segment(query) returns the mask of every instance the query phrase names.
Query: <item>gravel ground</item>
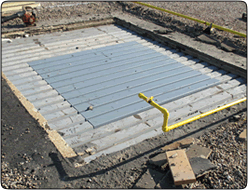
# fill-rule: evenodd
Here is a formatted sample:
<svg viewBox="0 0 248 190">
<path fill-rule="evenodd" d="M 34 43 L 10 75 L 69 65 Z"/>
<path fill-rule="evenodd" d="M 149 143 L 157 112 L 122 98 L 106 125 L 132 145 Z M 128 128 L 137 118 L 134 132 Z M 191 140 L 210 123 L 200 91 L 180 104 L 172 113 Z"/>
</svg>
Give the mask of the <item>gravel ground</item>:
<svg viewBox="0 0 248 190">
<path fill-rule="evenodd" d="M 169 10 L 189 16 L 225 27 L 242 33 L 246 33 L 247 27 L 247 23 L 241 19 L 243 13 L 246 13 L 246 4 L 243 2 L 146 2 L 146 3 Z M 195 37 L 201 34 L 202 32 L 207 26 L 178 16 L 163 12 L 133 3 L 123 2 L 121 4 L 126 12 L 137 16 L 143 19 L 154 22 L 169 29 L 186 34 L 192 37 Z M 211 36 L 219 41 L 236 48 L 239 55 L 247 56 L 247 40 L 231 33 L 215 29 Z"/>
<path fill-rule="evenodd" d="M 239 135 L 247 126 L 247 120 L 246 113 L 242 113 L 240 119 L 236 120 L 234 119 L 227 124 L 219 126 L 216 130 L 209 132 L 202 136 L 198 138 L 199 140 L 198 144 L 205 147 L 210 148 L 212 152 L 209 158 L 217 167 L 217 169 L 207 174 L 199 179 L 197 183 L 186 187 L 195 188 L 204 188 L 212 189 L 210 188 L 219 189 L 223 188 L 225 189 L 229 188 L 234 189 L 244 189 L 247 185 L 247 142 L 243 141 L 239 139 Z"/>
<path fill-rule="evenodd" d="M 79 168 L 75 169 L 65 160 L 61 156 L 37 122 L 32 119 L 12 93 L 5 82 L 2 80 L 2 136 L 1 140 L 2 144 L 2 188 L 17 188 L 132 188 L 148 166 L 145 163 L 149 160 L 149 156 L 153 150 L 160 148 L 164 145 L 164 136 L 161 136 L 147 140 L 135 146 L 111 155 L 107 157 L 100 157 L 91 163 Z M 213 163 L 217 165 L 216 169 L 198 179 L 196 183 L 183 187 L 187 188 L 245 188 L 247 180 L 247 153 L 246 142 L 239 141 L 238 136 L 246 126 L 246 112 L 239 113 L 240 118 L 236 117 L 227 124 L 220 125 L 216 130 L 210 131 L 199 137 L 198 144 L 211 148 L 213 151 L 209 158 Z M 127 14 L 135 15 L 140 18 L 151 21 L 176 31 L 196 37 L 206 26 L 188 20 L 154 10 L 129 2 L 41 2 L 42 6 L 38 13 L 40 21 L 50 23 L 67 19 L 73 22 L 80 20 L 88 19 L 92 20 L 104 17 L 109 16 L 114 12 L 123 12 Z M 243 12 L 246 12 L 246 4 L 243 2 L 148 2 L 149 3 L 167 9 L 210 22 L 245 33 L 246 31 L 246 23 L 240 19 Z M 225 32 L 216 30 L 212 35 L 221 41 L 227 42 L 237 47 L 240 54 L 246 56 L 246 39 L 240 38 L 232 34 Z M 5 30 L 17 27 L 21 27 L 22 22 L 19 18 L 2 24 Z M 236 113 L 236 110 L 230 108 L 229 112 Z"/>
<path fill-rule="evenodd" d="M 198 36 L 207 26 L 196 22 L 150 8 L 129 2 L 41 2 L 41 7 L 38 12 L 39 20 L 47 24 L 66 20 L 70 20 L 71 23 L 88 19 L 91 20 L 99 19 L 103 17 L 111 16 L 111 13 L 122 12 L 126 14 L 130 14 L 149 21 L 154 22 L 169 29 L 186 34 L 192 37 Z M 246 33 L 247 27 L 247 23 L 241 19 L 243 13 L 246 13 L 246 2 L 145 2 L 153 5 L 170 10 L 212 23 L 240 32 Z M 216 31 L 211 35 L 219 41 L 236 48 L 236 53 L 245 56 L 247 55 L 247 43 L 246 39 L 230 33 L 218 30 L 214 30 Z M 22 23 L 21 19 L 16 19 L 2 24 L 3 29 L 21 27 Z"/>
</svg>

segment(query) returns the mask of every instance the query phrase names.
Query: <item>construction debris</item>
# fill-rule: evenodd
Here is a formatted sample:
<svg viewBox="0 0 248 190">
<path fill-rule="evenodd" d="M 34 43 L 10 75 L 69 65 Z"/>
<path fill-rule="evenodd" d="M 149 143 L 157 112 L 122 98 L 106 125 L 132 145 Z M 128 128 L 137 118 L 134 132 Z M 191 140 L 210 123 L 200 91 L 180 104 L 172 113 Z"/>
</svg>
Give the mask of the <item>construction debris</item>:
<svg viewBox="0 0 248 190">
<path fill-rule="evenodd" d="M 161 149 L 163 152 L 151 158 L 148 162 L 150 164 L 159 167 L 160 171 L 166 173 L 161 180 L 157 183 L 155 188 L 174 188 L 178 187 L 182 185 L 196 182 L 196 178 L 200 177 L 210 172 L 211 170 L 216 168 L 216 165 L 212 164 L 208 158 L 212 151 L 211 149 L 194 144 L 196 140 L 193 138 L 187 138 L 167 145 Z M 151 186 L 147 187 L 142 187 L 137 182 L 139 188 L 153 188 L 154 181 Z M 143 177 L 138 181 L 142 180 L 146 181 L 145 176 L 141 176 Z M 146 175 L 150 175 L 147 170 Z M 188 148 L 186 149 L 180 149 L 182 148 Z M 172 182 L 174 178 L 174 183 Z"/>
<path fill-rule="evenodd" d="M 211 37 L 207 34 L 201 34 L 200 36 L 196 37 L 196 40 L 204 42 L 210 44 L 217 45 L 221 42 L 217 42 L 219 41 L 217 40 L 212 37 Z"/>
<path fill-rule="evenodd" d="M 156 185 L 162 178 L 165 174 L 152 169 L 147 169 L 146 172 L 145 172 L 134 186 L 133 188 L 144 189 L 144 188 L 147 189 L 153 189 Z"/>
<path fill-rule="evenodd" d="M 170 151 L 166 152 L 166 154 L 170 169 L 171 170 L 175 185 L 179 185 L 191 183 L 196 182 L 196 179 L 193 171 L 186 154 L 184 149 L 182 150 L 178 150 Z"/>
<path fill-rule="evenodd" d="M 164 153 L 160 153 L 162 154 L 159 154 L 149 160 L 149 163 L 154 165 L 160 167 L 164 166 L 166 164 L 167 166 L 168 163 L 166 158 L 166 154 Z"/>
<path fill-rule="evenodd" d="M 171 172 L 172 171 L 168 170 L 164 177 L 163 177 L 155 187 L 157 189 L 174 189 L 172 188 L 180 189 L 183 187 L 181 186 L 175 186 L 173 182 L 173 178 L 172 177 Z"/>
<path fill-rule="evenodd" d="M 212 151 L 211 149 L 204 147 L 198 146 L 200 145 L 193 144 L 186 153 L 189 159 L 195 157 L 201 157 L 207 159 L 211 153 Z"/>
<path fill-rule="evenodd" d="M 193 144 L 194 142 L 194 138 L 185 138 L 187 139 L 183 139 L 175 142 L 171 144 L 167 145 L 160 149 L 162 150 L 160 151 L 164 151 L 175 150 L 179 148 L 186 148 Z"/>
<path fill-rule="evenodd" d="M 211 34 L 213 30 L 212 26 L 212 22 L 203 32 L 207 34 Z"/>
<path fill-rule="evenodd" d="M 194 173 L 196 177 L 197 178 L 201 176 L 206 174 L 206 173 L 210 172 L 211 169 L 215 169 L 216 167 L 216 165 L 212 164 L 210 161 L 210 160 L 200 157 L 194 157 L 190 159 L 189 160 L 189 161 L 193 170 Z"/>
</svg>

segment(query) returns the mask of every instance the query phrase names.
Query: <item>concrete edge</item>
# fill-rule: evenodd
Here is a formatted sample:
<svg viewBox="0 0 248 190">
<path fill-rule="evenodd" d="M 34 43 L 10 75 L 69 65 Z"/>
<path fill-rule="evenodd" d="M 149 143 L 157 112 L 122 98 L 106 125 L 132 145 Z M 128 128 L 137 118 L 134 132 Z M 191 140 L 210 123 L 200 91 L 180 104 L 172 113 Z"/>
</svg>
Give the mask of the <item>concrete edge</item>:
<svg viewBox="0 0 248 190">
<path fill-rule="evenodd" d="M 23 36 L 26 34 L 30 34 L 35 35 L 50 32 L 67 31 L 85 28 L 98 26 L 112 24 L 117 24 L 133 31 L 143 36 L 157 41 L 165 45 L 178 50 L 182 52 L 214 65 L 225 70 L 238 75 L 242 77 L 247 78 L 247 69 L 242 67 L 220 59 L 214 57 L 208 54 L 193 48 L 185 44 L 183 44 L 178 41 L 169 38 L 160 34 L 153 32 L 154 28 L 150 27 L 143 27 L 138 23 L 140 19 L 134 19 L 126 17 L 127 18 L 122 19 L 117 16 L 112 17 L 108 17 L 103 19 L 83 21 L 84 22 L 71 23 L 67 24 L 41 27 L 29 28 L 14 30 L 10 31 L 2 32 L 2 38 L 9 38 L 19 36 Z M 153 23 L 156 27 L 160 27 L 160 26 Z"/>
<path fill-rule="evenodd" d="M 243 68 L 231 63 L 221 60 L 203 52 L 186 45 L 181 43 L 177 41 L 164 36 L 153 32 L 153 29 L 149 28 L 143 28 L 133 21 L 128 21 L 121 19 L 117 17 L 114 17 L 115 23 L 131 30 L 141 35 L 157 41 L 163 44 L 172 48 L 177 49 L 182 52 L 214 65 L 225 70 L 238 75 L 242 77 L 247 78 L 247 73 L 246 69 Z"/>
<path fill-rule="evenodd" d="M 77 156 L 73 149 L 71 148 L 59 134 L 58 132 L 54 130 L 50 130 L 47 124 L 47 120 L 40 114 L 42 113 L 37 112 L 36 109 L 31 102 L 29 102 L 15 86 L 5 75 L 2 71 L 2 75 L 3 79 L 5 79 L 8 85 L 12 91 L 31 116 L 34 118 L 47 133 L 50 139 L 59 151 L 63 157 L 68 158 L 74 157 Z"/>
<path fill-rule="evenodd" d="M 100 25 L 114 24 L 115 22 L 112 16 L 107 18 L 96 20 L 92 20 L 74 23 L 64 24 L 49 26 L 36 27 L 32 28 L 27 28 L 8 31 L 3 31 L 2 34 L 2 38 L 13 38 L 18 36 L 22 36 L 26 34 L 30 34 L 35 35 L 41 34 L 49 32 L 49 33 L 61 31 L 67 31 L 85 28 L 91 27 L 102 26 Z"/>
</svg>

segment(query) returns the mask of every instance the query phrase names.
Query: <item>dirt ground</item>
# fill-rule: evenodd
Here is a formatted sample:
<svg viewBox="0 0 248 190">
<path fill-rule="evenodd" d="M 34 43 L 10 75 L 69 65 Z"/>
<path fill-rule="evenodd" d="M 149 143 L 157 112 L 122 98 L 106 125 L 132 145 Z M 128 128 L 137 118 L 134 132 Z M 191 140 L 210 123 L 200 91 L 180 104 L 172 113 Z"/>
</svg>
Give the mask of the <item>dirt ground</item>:
<svg viewBox="0 0 248 190">
<path fill-rule="evenodd" d="M 149 159 L 154 156 L 159 149 L 169 143 L 171 143 L 166 141 L 166 134 L 150 139 L 121 151 L 106 156 L 102 156 L 91 162 L 79 168 L 75 168 L 69 160 L 62 157 L 48 137 L 46 133 L 32 117 L 28 113 L 10 89 L 4 79 L 2 79 L 2 115 L 1 120 L 2 124 L 1 139 L 2 150 L 1 155 L 2 171 L 1 175 L 2 179 L 1 184 L 3 188 L 91 188 L 133 188 L 136 183 L 149 168 L 160 171 L 160 169 L 148 163 Z M 245 102 L 235 106 L 182 127 L 189 127 L 206 126 L 205 129 L 188 135 L 198 139 L 197 144 L 210 148 L 213 151 L 208 159 L 218 167 L 209 173 L 197 179 L 196 183 L 183 186 L 183 188 L 233 188 L 242 189 L 246 187 L 247 183 L 247 145 L 246 141 L 242 141 L 238 138 L 240 133 L 247 127 L 247 106 Z M 178 18 L 172 17 L 167 14 L 148 10 L 132 3 L 102 2 L 41 2 L 41 7 L 38 12 L 39 20 L 39 25 L 44 25 L 73 22 L 78 22 L 84 20 L 92 20 L 111 15 L 112 12 L 122 12 L 161 24 L 169 25 L 173 31 L 174 30 L 185 33 L 190 33 L 193 37 L 204 27 L 191 22 L 186 22 Z M 226 34 L 220 31 L 216 31 L 213 35 L 220 40 L 225 40 L 236 46 L 238 50 L 236 53 L 246 56 L 246 39 L 238 38 L 234 35 Z M 241 22 L 235 25 L 234 29 L 243 32 L 246 22 L 238 19 L 242 11 L 246 11 L 243 6 L 238 4 L 237 6 L 224 7 L 231 11 L 236 17 L 236 22 Z M 2 24 L 2 31 L 9 30 L 16 28 L 23 28 L 21 19 L 16 19 Z M 171 3 L 169 9 L 178 8 L 178 4 Z M 197 17 L 198 13 L 190 12 L 191 16 Z M 154 5 L 163 7 L 167 4 L 162 3 Z M 191 30 L 193 26 L 197 29 L 192 34 Z M 231 20 L 230 18 L 227 24 L 232 25 Z M 209 2 L 209 8 L 214 5 Z M 224 12 L 221 19 L 225 19 Z M 207 21 L 208 18 L 199 17 Z M 174 9 L 176 11 L 180 12 L 180 10 Z"/>
</svg>

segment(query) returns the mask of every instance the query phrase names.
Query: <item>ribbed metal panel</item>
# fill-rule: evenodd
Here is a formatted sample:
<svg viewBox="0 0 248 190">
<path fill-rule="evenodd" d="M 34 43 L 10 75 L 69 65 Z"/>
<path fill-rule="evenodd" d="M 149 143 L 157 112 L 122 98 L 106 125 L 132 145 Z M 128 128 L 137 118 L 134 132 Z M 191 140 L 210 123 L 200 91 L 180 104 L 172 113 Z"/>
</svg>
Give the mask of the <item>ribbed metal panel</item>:
<svg viewBox="0 0 248 190">
<path fill-rule="evenodd" d="M 138 93 L 142 92 L 148 96 L 155 96 L 154 100 L 170 111 L 169 126 L 180 121 L 230 102 L 242 97 L 246 96 L 246 80 L 216 67 L 153 41 L 149 39 L 142 37 L 131 31 L 116 25 L 108 25 L 65 32 L 61 32 L 41 35 L 20 39 L 14 39 L 12 43 L 2 42 L 2 70 L 7 77 L 44 117 L 48 122 L 49 127 L 53 130 L 57 130 L 68 144 L 78 153 L 85 152 L 86 148 L 92 148 L 96 153 L 92 155 L 85 155 L 85 162 L 92 160 L 101 155 L 121 150 L 125 148 L 162 133 L 161 126 L 163 122 L 163 117 L 160 111 L 151 107 L 145 102 L 138 98 Z M 85 111 L 90 104 L 93 104 L 93 111 Z M 93 128 L 90 122 L 102 127 Z M 167 135 L 174 134 L 172 130 Z"/>
<path fill-rule="evenodd" d="M 28 63 L 40 76 L 62 96 L 96 128 L 109 123 L 140 112 L 150 109 L 151 107 L 138 98 L 137 94 L 141 92 L 149 96 L 153 95 L 159 104 L 163 104 L 191 94 L 219 83 L 217 79 L 212 79 L 202 73 L 182 64 L 171 58 L 134 41 L 126 43 L 74 53 L 42 60 L 33 61 Z M 45 95 L 53 96 L 53 93 Z M 94 109 L 88 109 L 91 105 Z"/>
</svg>

